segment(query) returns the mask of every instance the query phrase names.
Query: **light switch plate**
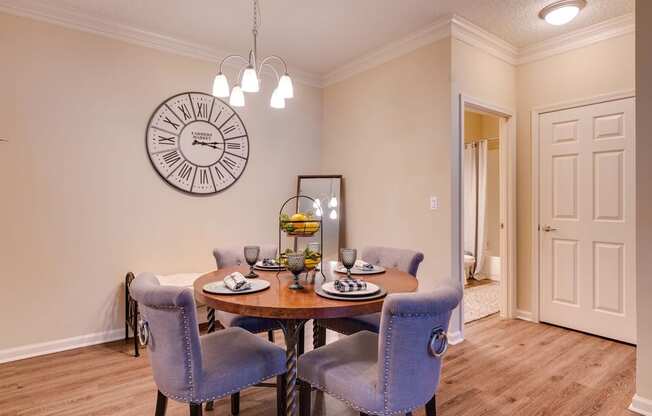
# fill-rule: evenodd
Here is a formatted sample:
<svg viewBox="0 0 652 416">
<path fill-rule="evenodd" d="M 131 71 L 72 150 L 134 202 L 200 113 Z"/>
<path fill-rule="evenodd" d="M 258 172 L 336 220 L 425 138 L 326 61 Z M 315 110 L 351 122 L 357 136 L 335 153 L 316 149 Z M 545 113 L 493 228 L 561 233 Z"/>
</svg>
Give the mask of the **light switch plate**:
<svg viewBox="0 0 652 416">
<path fill-rule="evenodd" d="M 430 208 L 431 210 L 435 210 L 439 209 L 439 204 L 438 197 L 434 196 L 431 196 L 430 199 Z"/>
</svg>

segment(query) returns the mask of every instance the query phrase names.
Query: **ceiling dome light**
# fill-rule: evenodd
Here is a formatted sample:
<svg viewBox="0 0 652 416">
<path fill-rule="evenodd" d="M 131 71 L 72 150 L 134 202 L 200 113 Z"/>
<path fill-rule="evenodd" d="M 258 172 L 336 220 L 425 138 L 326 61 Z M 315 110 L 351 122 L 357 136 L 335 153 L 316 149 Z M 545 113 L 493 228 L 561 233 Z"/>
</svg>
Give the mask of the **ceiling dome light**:
<svg viewBox="0 0 652 416">
<path fill-rule="evenodd" d="M 539 17 L 548 23 L 555 26 L 560 26 L 568 23 L 574 19 L 579 14 L 580 10 L 586 6 L 586 0 L 563 0 L 551 4 L 543 8 L 539 14 Z"/>
</svg>

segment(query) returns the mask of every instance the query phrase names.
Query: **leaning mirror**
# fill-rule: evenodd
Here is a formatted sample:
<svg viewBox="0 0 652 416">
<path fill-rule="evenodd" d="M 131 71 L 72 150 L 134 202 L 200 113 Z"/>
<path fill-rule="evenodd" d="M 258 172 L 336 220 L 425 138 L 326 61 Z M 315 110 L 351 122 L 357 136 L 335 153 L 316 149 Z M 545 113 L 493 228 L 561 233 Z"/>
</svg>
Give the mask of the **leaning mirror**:
<svg viewBox="0 0 652 416">
<path fill-rule="evenodd" d="M 307 196 L 315 200 L 302 199 L 298 201 L 297 212 L 312 212 L 317 216 L 321 216 L 322 220 L 323 244 L 322 254 L 324 260 L 337 260 L 341 241 L 341 230 L 343 207 L 341 183 L 342 175 L 303 175 L 298 177 L 297 194 Z M 301 238 L 295 239 L 295 249 L 305 249 L 310 244 L 319 243 L 319 236 L 308 238 Z"/>
</svg>

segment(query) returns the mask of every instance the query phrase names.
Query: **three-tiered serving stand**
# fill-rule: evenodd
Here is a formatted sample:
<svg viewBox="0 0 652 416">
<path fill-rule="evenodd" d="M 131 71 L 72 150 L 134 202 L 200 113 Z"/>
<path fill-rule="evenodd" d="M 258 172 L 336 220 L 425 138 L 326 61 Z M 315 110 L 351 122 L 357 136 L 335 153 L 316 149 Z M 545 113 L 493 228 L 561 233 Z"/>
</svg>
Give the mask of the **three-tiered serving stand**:
<svg viewBox="0 0 652 416">
<path fill-rule="evenodd" d="M 282 216 L 286 207 L 291 201 L 295 201 L 297 213 L 298 212 L 299 202 L 302 199 L 310 200 L 314 207 L 317 204 L 315 199 L 305 195 L 296 195 L 286 200 L 282 205 L 279 212 L 278 245 L 279 261 L 285 250 L 283 249 L 282 238 L 282 233 L 285 232 L 289 237 L 293 237 L 295 242 L 293 249 L 296 253 L 297 249 L 296 239 L 304 237 L 314 237 L 315 233 L 319 233 L 320 249 L 319 256 L 320 262 L 314 267 L 319 267 L 319 271 L 324 279 L 326 281 L 326 277 L 323 271 L 323 257 L 324 249 L 323 226 L 323 214 L 316 217 L 319 219 L 295 220 L 282 220 Z M 317 231 L 310 233 L 306 231 L 306 225 L 309 223 L 318 223 L 319 226 Z M 288 223 L 297 225 L 296 229 L 299 231 L 287 232 L 283 230 L 283 225 Z M 306 270 L 306 278 L 308 275 L 308 270 Z M 322 209 L 321 207 L 316 209 Z"/>
</svg>

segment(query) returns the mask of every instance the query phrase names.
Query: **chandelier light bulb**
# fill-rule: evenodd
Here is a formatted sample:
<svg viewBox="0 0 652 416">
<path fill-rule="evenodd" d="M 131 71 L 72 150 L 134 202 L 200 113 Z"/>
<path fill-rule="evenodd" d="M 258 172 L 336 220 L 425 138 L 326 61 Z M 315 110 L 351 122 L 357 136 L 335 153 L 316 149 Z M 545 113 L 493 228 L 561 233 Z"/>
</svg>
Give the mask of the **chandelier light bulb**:
<svg viewBox="0 0 652 416">
<path fill-rule="evenodd" d="M 547 6 L 540 11 L 539 17 L 543 19 L 548 23 L 555 26 L 565 25 L 574 19 L 579 13 L 582 8 L 586 6 L 586 0 L 562 0 Z"/>
<path fill-rule="evenodd" d="M 273 93 L 271 97 L 270 104 L 271 107 L 277 109 L 281 109 L 285 108 L 285 100 L 281 95 L 278 88 L 276 88 Z"/>
<path fill-rule="evenodd" d="M 230 90 L 227 78 L 224 74 L 220 72 L 215 78 L 213 84 L 213 96 L 220 98 L 225 98 L 230 96 Z"/>
<path fill-rule="evenodd" d="M 328 207 L 331 208 L 336 208 L 338 204 L 337 198 L 334 196 L 329 200 Z"/>
<path fill-rule="evenodd" d="M 279 81 L 277 89 L 278 89 L 283 99 L 290 99 L 294 97 L 293 84 L 290 77 L 287 73 L 281 77 Z"/>
<path fill-rule="evenodd" d="M 241 87 L 243 92 L 254 93 L 258 92 L 260 88 L 259 83 L 258 77 L 255 69 L 250 65 L 244 70 L 242 78 Z"/>
<path fill-rule="evenodd" d="M 245 99 L 244 94 L 240 86 L 241 85 L 236 85 L 233 89 L 230 96 L 229 104 L 235 107 L 243 107 L 245 104 Z"/>
<path fill-rule="evenodd" d="M 332 220 L 336 220 L 337 218 L 337 213 L 335 209 L 331 210 L 331 211 L 329 215 L 329 218 Z"/>
</svg>

